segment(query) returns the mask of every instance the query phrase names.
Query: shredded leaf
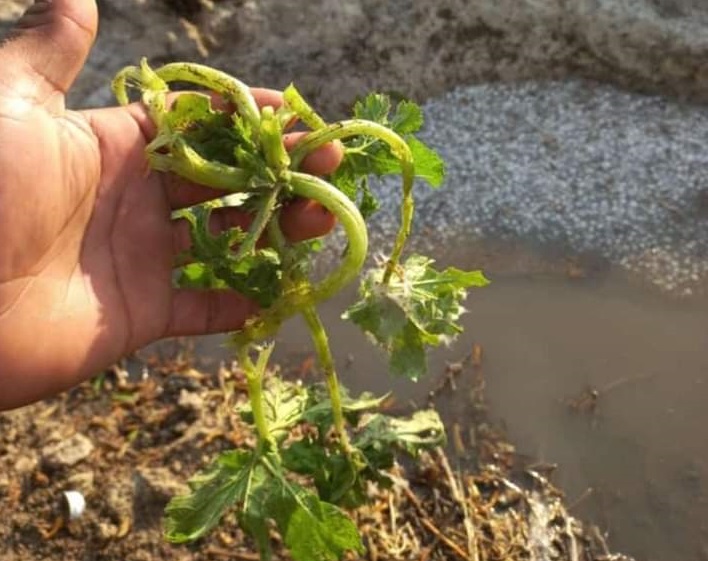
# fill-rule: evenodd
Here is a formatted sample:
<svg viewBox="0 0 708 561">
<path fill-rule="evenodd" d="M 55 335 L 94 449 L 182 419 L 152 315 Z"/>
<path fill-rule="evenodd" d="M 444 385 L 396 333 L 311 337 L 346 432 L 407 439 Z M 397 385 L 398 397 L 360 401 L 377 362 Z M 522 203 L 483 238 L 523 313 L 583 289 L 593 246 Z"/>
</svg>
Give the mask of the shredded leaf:
<svg viewBox="0 0 708 561">
<path fill-rule="evenodd" d="M 433 410 L 421 410 L 416 412 L 409 418 L 396 418 L 380 414 L 372 414 L 363 422 L 360 430 L 354 440 L 355 445 L 362 450 L 368 461 L 378 468 L 389 467 L 393 464 L 395 448 L 401 449 L 414 458 L 418 457 L 422 450 L 428 450 L 444 444 L 445 440 L 444 426 L 438 414 Z"/>
<path fill-rule="evenodd" d="M 432 267 L 433 259 L 413 254 L 400 269 L 388 285 L 382 283 L 384 268 L 374 269 L 367 274 L 360 288 L 360 300 L 346 311 L 343 317 L 353 321 L 391 355 L 389 365 L 392 372 L 416 380 L 426 373 L 426 368 L 425 346 L 437 346 L 449 342 L 463 330 L 458 321 L 464 310 L 462 303 L 466 297 L 468 287 L 484 287 L 489 282 L 480 271 L 467 272 L 451 267 L 439 272 Z"/>
<path fill-rule="evenodd" d="M 173 498 L 166 507 L 165 532 L 167 539 L 172 542 L 179 543 L 196 540 L 215 526 L 227 509 L 237 502 L 243 502 L 248 492 L 251 473 L 255 463 L 251 452 L 239 450 L 222 453 L 209 468 L 193 477 L 188 483 L 192 493 Z"/>
<path fill-rule="evenodd" d="M 331 177 L 332 183 L 354 201 L 358 203 L 359 208 L 365 219 L 375 213 L 380 204 L 371 191 L 369 184 L 369 176 L 382 176 L 401 173 L 401 164 L 387 144 L 372 137 L 363 136 L 353 138 L 344 142 L 345 156 L 341 165 Z M 429 183 L 433 187 L 439 187 L 442 183 L 445 172 L 444 162 L 437 153 L 414 136 L 423 125 L 423 113 L 418 105 L 410 101 L 400 101 L 393 112 L 390 98 L 382 94 L 370 94 L 355 104 L 354 118 L 370 120 L 387 127 L 402 136 L 411 150 L 414 159 L 415 175 Z"/>
<path fill-rule="evenodd" d="M 390 482 L 388 476 L 382 471 L 392 467 L 396 452 L 404 452 L 416 459 L 422 450 L 429 450 L 444 443 L 444 427 L 438 415 L 433 411 L 419 411 L 410 418 L 395 418 L 375 412 L 387 396 L 376 398 L 364 393 L 359 399 L 353 399 L 345 394 L 343 406 L 354 435 L 351 442 L 353 455 L 348 455 L 335 443 L 328 441 L 326 437 L 332 425 L 331 404 L 323 391 L 311 391 L 311 406 L 303 411 L 302 419 L 318 427 L 318 437 L 308 436 L 292 443 L 282 451 L 283 464 L 291 471 L 312 477 L 320 497 L 329 502 L 353 508 L 366 502 L 366 484 L 369 480 L 387 486 Z"/>
<path fill-rule="evenodd" d="M 263 391 L 264 409 L 271 435 L 276 441 L 282 440 L 295 425 L 303 421 L 310 399 L 309 391 L 301 385 L 275 377 L 271 377 Z M 240 407 L 241 416 L 248 422 L 252 422 L 252 414 L 250 402 Z"/>
<path fill-rule="evenodd" d="M 179 216 L 189 221 L 192 243 L 192 248 L 184 258 L 193 262 L 183 267 L 177 281 L 178 285 L 182 287 L 217 289 L 229 288 L 251 298 L 266 308 L 280 296 L 281 290 L 280 279 L 282 275 L 280 260 L 278 253 L 272 249 L 260 249 L 237 260 L 232 248 L 246 237 L 242 229 L 234 228 L 215 235 L 209 231 L 209 218 L 216 205 L 207 204 L 191 208 L 181 212 Z"/>
</svg>

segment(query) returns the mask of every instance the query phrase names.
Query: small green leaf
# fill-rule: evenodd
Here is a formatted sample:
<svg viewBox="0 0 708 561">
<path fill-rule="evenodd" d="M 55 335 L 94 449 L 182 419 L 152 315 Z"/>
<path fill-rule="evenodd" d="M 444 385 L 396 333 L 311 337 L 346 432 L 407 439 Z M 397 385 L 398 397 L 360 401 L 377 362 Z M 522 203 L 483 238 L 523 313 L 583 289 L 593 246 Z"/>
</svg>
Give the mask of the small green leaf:
<svg viewBox="0 0 708 561">
<path fill-rule="evenodd" d="M 205 263 L 191 263 L 182 267 L 176 283 L 178 287 L 183 288 L 212 289 L 225 288 L 225 283 L 216 278 L 211 269 Z"/>
<path fill-rule="evenodd" d="M 307 422 L 316 425 L 325 433 L 332 424 L 332 407 L 329 393 L 324 385 L 318 384 L 307 387 L 309 399 L 307 408 L 302 413 L 302 419 Z M 349 423 L 355 426 L 361 414 L 367 411 L 377 409 L 389 396 L 388 394 L 378 397 L 366 392 L 362 394 L 357 398 L 352 398 L 345 387 L 340 387 L 340 395 L 343 414 Z"/>
<path fill-rule="evenodd" d="M 303 420 L 310 398 L 309 392 L 299 384 L 280 379 L 272 376 L 263 390 L 264 410 L 271 435 L 277 442 L 287 436 L 290 429 Z M 252 415 L 250 403 L 242 405 L 239 411 L 246 422 L 252 422 Z"/>
<path fill-rule="evenodd" d="M 349 507 L 354 507 L 363 503 L 363 485 L 366 479 L 359 479 L 360 470 L 364 465 L 359 466 L 352 458 L 342 453 L 341 448 L 334 446 L 328 447 L 324 439 L 316 440 L 306 438 L 292 444 L 282 452 L 283 465 L 289 470 L 299 474 L 311 476 L 321 499 L 334 504 L 345 504 Z"/>
<path fill-rule="evenodd" d="M 427 181 L 433 187 L 438 187 L 441 185 L 445 175 L 445 165 L 443 160 L 436 152 L 420 141 L 416 137 L 408 136 L 406 141 L 413 155 L 415 170 L 415 176 Z"/>
<path fill-rule="evenodd" d="M 177 136 L 185 142 L 203 158 L 229 165 L 238 165 L 234 153 L 237 147 L 249 146 L 251 132 L 240 119 L 236 124 L 230 115 L 222 111 L 213 110 L 210 98 L 204 94 L 194 93 L 183 93 L 177 98 L 170 111 L 165 114 L 160 135 L 165 136 Z"/>
<path fill-rule="evenodd" d="M 230 253 L 218 260 L 212 260 L 212 269 L 215 276 L 221 280 L 230 288 L 256 301 L 260 306 L 267 308 L 280 296 L 281 290 L 280 280 L 282 276 L 280 264 L 280 257 L 274 249 L 261 249 L 237 261 Z"/>
<path fill-rule="evenodd" d="M 368 177 L 373 176 L 380 177 L 385 175 L 400 174 L 402 170 L 400 162 L 387 144 L 376 138 L 361 136 L 344 141 L 345 155 L 343 161 L 330 179 L 333 184 L 350 198 L 358 204 L 360 211 L 365 219 L 374 214 L 379 207 L 379 203 L 369 188 Z M 392 106 L 388 96 L 381 94 L 370 94 L 364 99 L 357 102 L 354 108 L 354 117 L 362 119 L 367 119 L 387 127 L 403 136 L 411 151 L 414 162 L 414 175 L 427 182 L 434 188 L 442 184 L 445 172 L 444 163 L 437 153 L 412 135 L 423 125 L 423 113 L 418 105 L 410 101 L 402 101 L 397 104 L 395 112 L 391 115 Z"/>
<path fill-rule="evenodd" d="M 327 449 L 318 443 L 309 439 L 305 439 L 295 442 L 290 445 L 281 452 L 283 463 L 287 469 L 296 473 L 310 475 L 315 475 L 324 467 L 327 457 Z"/>
<path fill-rule="evenodd" d="M 442 183 L 445 173 L 445 167 L 444 162 L 440 156 L 433 150 L 413 136 L 409 136 L 405 138 L 413 156 L 415 171 L 415 176 L 427 182 L 433 187 L 439 187 Z M 389 152 L 391 150 L 381 149 L 372 158 L 370 165 L 372 170 L 375 170 L 375 174 L 381 176 L 401 173 L 401 166 L 399 160 Z"/>
<path fill-rule="evenodd" d="M 295 487 L 297 495 L 296 500 L 296 507 L 288 519 L 286 532 L 279 526 L 285 542 L 289 549 L 294 561 L 336 561 L 342 558 L 346 553 L 351 551 L 362 555 L 365 550 L 355 524 L 338 508 L 332 504 L 321 501 L 313 494 L 306 491 L 300 487 Z"/>
<path fill-rule="evenodd" d="M 401 449 L 416 459 L 422 450 L 429 450 L 444 444 L 445 440 L 444 426 L 438 414 L 433 409 L 416 411 L 410 418 L 399 418 L 378 414 L 371 415 L 363 421 L 361 428 L 352 443 L 364 452 L 365 457 L 374 462 L 378 469 L 390 466 L 389 462 L 393 460 L 393 450 Z"/>
<path fill-rule="evenodd" d="M 164 116 L 163 124 L 169 128 L 172 132 L 183 131 L 195 126 L 197 122 L 213 117 L 216 113 L 212 108 L 210 97 L 204 94 L 193 92 L 184 92 L 177 97 L 170 108 Z"/>
<path fill-rule="evenodd" d="M 403 100 L 397 105 L 395 113 L 391 120 L 391 126 L 394 131 L 401 135 L 405 135 L 415 133 L 422 127 L 424 120 L 422 111 L 418 105 L 411 101 Z"/>
<path fill-rule="evenodd" d="M 467 272 L 452 267 L 439 272 L 432 267 L 433 261 L 426 257 L 413 255 L 399 269 L 386 286 L 382 284 L 384 268 L 373 269 L 364 277 L 360 290 L 360 300 L 346 311 L 343 317 L 352 321 L 373 338 L 390 355 L 389 366 L 392 372 L 416 380 L 427 370 L 424 352 L 425 346 L 436 346 L 449 342 L 463 330 L 458 321 L 464 310 L 461 303 L 466 297 L 468 288 L 485 286 L 489 282 L 480 271 Z"/>
<path fill-rule="evenodd" d="M 189 222 L 192 245 L 188 256 L 194 262 L 182 267 L 177 282 L 178 286 L 195 288 L 214 289 L 230 288 L 254 300 L 262 307 L 268 307 L 278 298 L 281 292 L 280 280 L 282 276 L 280 258 L 277 252 L 271 248 L 260 249 L 249 255 L 237 260 L 232 250 L 233 246 L 243 240 L 246 234 L 239 228 L 234 228 L 215 235 L 211 233 L 209 225 L 210 216 L 213 209 L 224 204 L 223 201 L 213 201 L 181 211 L 176 216 L 185 219 Z"/>
<path fill-rule="evenodd" d="M 362 100 L 356 102 L 353 109 L 354 117 L 360 119 L 364 119 L 387 125 L 388 123 L 388 116 L 391 110 L 391 102 L 389 96 L 384 94 L 370 93 Z"/>
<path fill-rule="evenodd" d="M 177 544 L 197 539 L 206 533 L 216 525 L 225 511 L 235 503 L 244 500 L 248 491 L 250 477 L 255 458 L 251 452 L 237 450 L 220 454 L 210 467 L 190 479 L 188 483 L 191 490 L 190 494 L 174 497 L 166 507 L 165 533 L 168 540 Z"/>
<path fill-rule="evenodd" d="M 427 358 L 425 346 L 425 341 L 420 330 L 411 321 L 407 321 L 400 332 L 392 339 L 392 343 L 389 351 L 390 355 L 389 363 L 390 369 L 393 374 L 405 376 L 413 380 L 417 380 L 427 373 Z"/>
</svg>

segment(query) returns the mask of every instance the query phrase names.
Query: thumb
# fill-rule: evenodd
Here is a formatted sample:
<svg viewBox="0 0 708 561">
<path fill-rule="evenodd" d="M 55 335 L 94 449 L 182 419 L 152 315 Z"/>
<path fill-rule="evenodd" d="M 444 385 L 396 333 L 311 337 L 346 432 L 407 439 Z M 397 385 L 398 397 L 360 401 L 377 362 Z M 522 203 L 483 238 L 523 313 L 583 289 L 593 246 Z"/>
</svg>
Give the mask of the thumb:
<svg viewBox="0 0 708 561">
<path fill-rule="evenodd" d="M 0 66 L 3 70 L 3 75 L 0 79 L 0 94 L 4 89 L 9 94 L 29 98 L 42 105 L 59 94 L 66 94 L 84 64 L 96 35 L 98 16 L 95 0 L 36 0 L 11 32 L 5 43 L 0 49 Z"/>
</svg>

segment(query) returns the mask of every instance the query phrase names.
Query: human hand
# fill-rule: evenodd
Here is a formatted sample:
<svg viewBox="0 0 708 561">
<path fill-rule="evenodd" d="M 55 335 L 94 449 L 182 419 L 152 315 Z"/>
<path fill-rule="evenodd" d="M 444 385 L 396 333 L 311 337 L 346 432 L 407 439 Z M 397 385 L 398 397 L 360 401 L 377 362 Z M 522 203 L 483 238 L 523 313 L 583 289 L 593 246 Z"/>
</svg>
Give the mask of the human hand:
<svg viewBox="0 0 708 561">
<path fill-rule="evenodd" d="M 185 182 L 169 175 L 147 172 L 144 150 L 155 131 L 141 104 L 88 111 L 67 111 L 64 96 L 84 63 L 95 36 L 98 18 L 95 2 L 87 0 L 38 0 L 27 12 L 0 51 L 0 215 L 0 410 L 16 407 L 61 391 L 90 377 L 132 351 L 160 338 L 237 330 L 257 309 L 253 303 L 231 291 L 198 291 L 172 288 L 173 257 L 189 246 L 189 231 L 184 221 L 171 221 L 171 212 L 224 194 Z M 280 226 L 292 241 L 325 235 L 333 226 L 333 217 L 312 201 L 297 201 L 283 212 Z M 341 149 L 330 144 L 307 158 L 303 165 L 310 173 L 325 174 L 335 170 L 341 159 Z M 234 209 L 219 209 L 212 214 L 214 231 L 248 224 L 249 217 Z M 259 105 L 280 105 L 280 94 L 271 90 L 253 90 Z"/>
</svg>

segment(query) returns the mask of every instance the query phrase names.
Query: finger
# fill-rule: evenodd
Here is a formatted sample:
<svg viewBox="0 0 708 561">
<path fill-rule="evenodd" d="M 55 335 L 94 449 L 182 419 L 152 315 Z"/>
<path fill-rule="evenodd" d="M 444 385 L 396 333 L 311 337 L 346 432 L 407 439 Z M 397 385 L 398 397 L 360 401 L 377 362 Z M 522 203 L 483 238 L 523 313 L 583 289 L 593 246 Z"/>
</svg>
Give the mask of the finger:
<svg viewBox="0 0 708 561">
<path fill-rule="evenodd" d="M 283 103 L 283 97 L 281 91 L 265 88 L 250 88 L 252 94 L 258 106 L 262 108 L 266 106 L 270 106 L 277 110 Z"/>
<path fill-rule="evenodd" d="M 165 194 L 171 209 L 176 210 L 187 208 L 198 204 L 219 198 L 229 194 L 222 190 L 211 188 L 188 181 L 172 173 L 163 173 L 161 177 L 164 186 Z"/>
<path fill-rule="evenodd" d="M 163 174 L 163 183 L 168 201 L 173 211 L 221 197 L 227 195 L 224 191 L 203 186 L 183 179 L 173 174 Z M 315 175 L 326 175 L 336 170 L 343 158 L 343 149 L 341 144 L 337 141 L 325 145 L 308 155 L 303 161 L 302 170 Z M 286 148 L 291 148 L 300 137 L 302 133 L 293 133 L 286 135 L 285 142 Z"/>
<path fill-rule="evenodd" d="M 210 215 L 209 228 L 211 234 L 216 235 L 227 230 L 235 228 L 240 228 L 245 231 L 249 228 L 253 217 L 237 208 L 227 207 L 221 207 L 213 210 Z M 172 227 L 173 251 L 175 256 L 183 252 L 187 251 L 192 247 L 190 224 L 185 218 L 173 220 Z"/>
<path fill-rule="evenodd" d="M 329 233 L 334 227 L 336 223 L 335 217 L 325 208 L 317 202 L 306 199 L 296 199 L 284 208 L 280 217 L 280 227 L 287 238 L 292 242 L 298 242 L 323 236 Z"/>
<path fill-rule="evenodd" d="M 0 85 L 7 87 L 11 93 L 44 104 L 59 97 L 62 101 L 56 105 L 63 108 L 63 98 L 83 66 L 95 38 L 98 18 L 95 0 L 36 0 L 13 29 L 6 43 L 0 50 L 0 68 L 4 69 Z"/>
<path fill-rule="evenodd" d="M 326 235 L 332 230 L 336 222 L 334 216 L 322 206 L 314 201 L 303 199 L 295 199 L 284 208 L 280 217 L 280 223 L 281 229 L 290 242 L 298 242 Z M 239 228 L 246 231 L 250 226 L 254 217 L 237 208 L 223 207 L 212 210 L 210 215 L 209 230 L 212 235 L 216 235 L 230 229 Z M 181 218 L 172 221 L 173 255 L 179 255 L 191 249 L 192 243 L 190 224 L 186 219 Z M 263 241 L 258 246 L 264 246 Z"/>
<path fill-rule="evenodd" d="M 214 290 L 176 289 L 173 295 L 171 317 L 164 337 L 193 336 L 232 331 L 242 328 L 246 320 L 254 316 L 258 311 L 257 305 L 247 298 L 232 290 Z"/>
<path fill-rule="evenodd" d="M 343 145 L 338 140 L 326 144 L 309 154 L 303 159 L 302 166 L 302 170 L 308 173 L 316 175 L 327 175 L 334 172 L 340 165 L 344 156 Z M 287 150 L 291 150 L 308 132 L 295 132 L 284 135 L 284 144 Z"/>
</svg>

